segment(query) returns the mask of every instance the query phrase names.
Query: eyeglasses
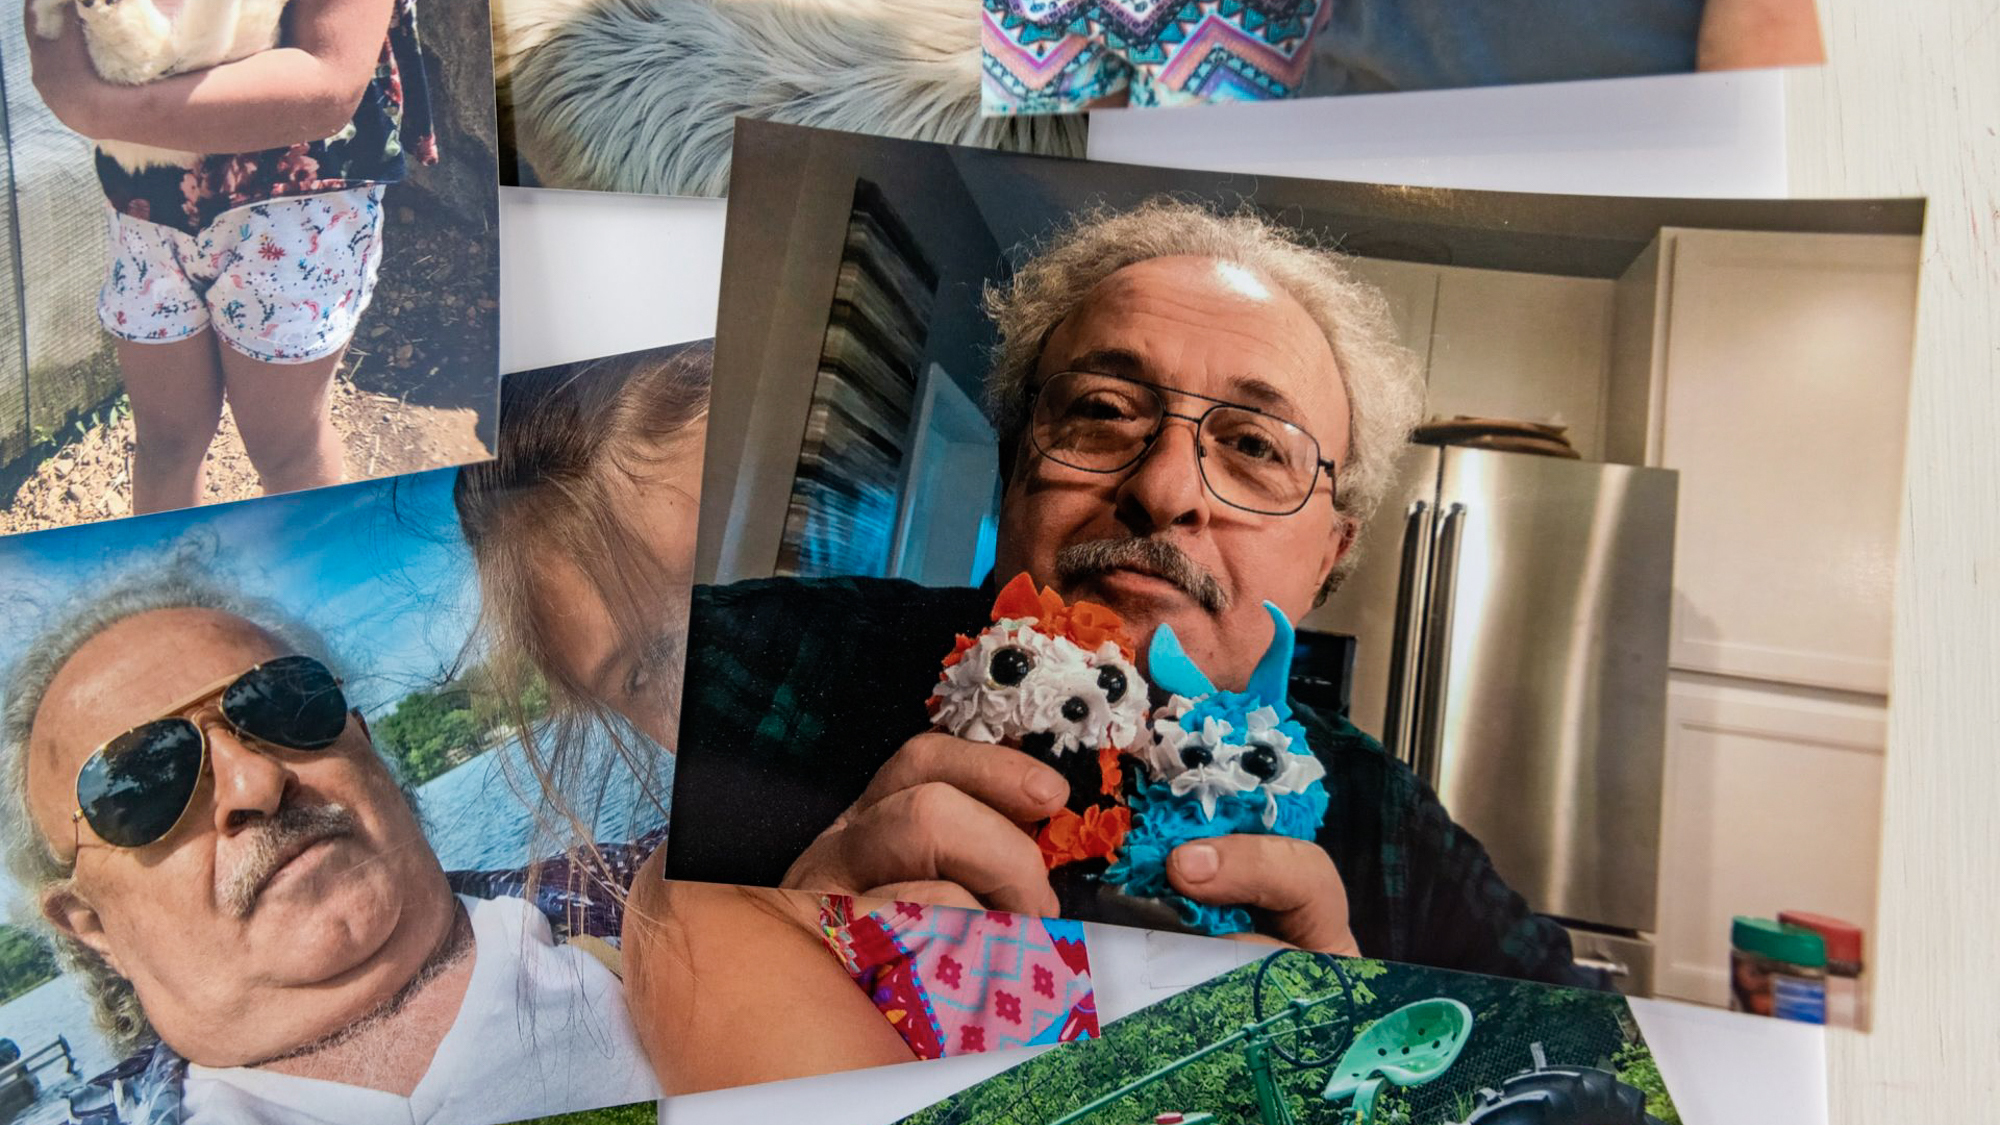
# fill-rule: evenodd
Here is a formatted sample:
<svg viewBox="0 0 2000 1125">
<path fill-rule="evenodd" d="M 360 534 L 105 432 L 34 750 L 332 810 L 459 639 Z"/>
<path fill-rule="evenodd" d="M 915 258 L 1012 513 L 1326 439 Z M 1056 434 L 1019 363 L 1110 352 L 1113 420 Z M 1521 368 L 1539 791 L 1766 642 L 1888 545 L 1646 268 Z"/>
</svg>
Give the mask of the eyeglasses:
<svg viewBox="0 0 2000 1125">
<path fill-rule="evenodd" d="M 338 740 L 346 727 L 349 707 L 338 680 L 322 662 L 299 654 L 272 659 L 212 685 L 168 709 L 168 716 L 141 724 L 101 744 L 80 767 L 75 785 L 77 804 L 72 823 L 87 822 L 100 839 L 117 848 L 138 848 L 159 841 L 171 833 L 187 813 L 207 761 L 208 739 L 203 726 L 179 714 L 218 694 L 221 715 L 234 731 L 258 743 L 300 751 L 322 751 Z"/>
<path fill-rule="evenodd" d="M 1195 424 L 1197 461 L 1205 486 L 1222 503 L 1260 515 L 1293 515 L 1307 504 L 1323 468 L 1331 484 L 1335 479 L 1336 463 L 1321 458 L 1318 442 L 1301 427 L 1256 409 L 1188 391 L 1172 390 L 1125 377 L 1086 372 L 1060 372 L 1032 392 L 1030 435 L 1036 452 L 1065 467 L 1096 473 L 1121 473 L 1144 457 L 1172 418 Z M 1167 393 L 1211 403 L 1200 415 L 1178 414 L 1167 409 Z"/>
</svg>

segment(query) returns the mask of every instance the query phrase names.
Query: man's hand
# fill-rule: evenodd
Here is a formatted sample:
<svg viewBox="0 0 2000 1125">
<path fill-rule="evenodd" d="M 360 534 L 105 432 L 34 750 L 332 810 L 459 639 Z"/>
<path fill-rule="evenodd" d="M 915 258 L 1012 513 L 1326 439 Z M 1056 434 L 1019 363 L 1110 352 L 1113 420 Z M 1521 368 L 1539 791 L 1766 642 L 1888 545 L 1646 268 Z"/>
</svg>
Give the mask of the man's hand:
<svg viewBox="0 0 2000 1125">
<path fill-rule="evenodd" d="M 1069 786 L 1058 772 L 1013 748 L 970 742 L 937 732 L 911 738 L 877 773 L 864 793 L 790 866 L 783 887 L 999 910 L 1050 917 L 1060 911 L 1039 847 L 1023 827 L 1048 818 L 1066 803 Z"/>
<path fill-rule="evenodd" d="M 1351 931 L 1345 887 L 1329 855 L 1315 843 L 1283 836 L 1229 835 L 1182 844 L 1170 855 L 1166 872 L 1175 890 L 1195 901 L 1216 906 L 1244 905 L 1261 911 L 1275 923 L 1276 936 L 1300 948 L 1347 956 L 1361 955 Z"/>
</svg>

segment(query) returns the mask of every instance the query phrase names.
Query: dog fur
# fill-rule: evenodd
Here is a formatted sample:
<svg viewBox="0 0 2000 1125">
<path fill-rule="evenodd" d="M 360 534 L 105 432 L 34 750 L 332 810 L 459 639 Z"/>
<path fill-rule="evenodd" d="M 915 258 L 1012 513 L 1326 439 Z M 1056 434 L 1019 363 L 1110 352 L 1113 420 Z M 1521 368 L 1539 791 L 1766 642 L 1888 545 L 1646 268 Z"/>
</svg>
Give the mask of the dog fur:
<svg viewBox="0 0 2000 1125">
<path fill-rule="evenodd" d="M 977 10 L 966 0 L 495 0 L 494 18 L 503 111 L 511 109 L 516 145 L 544 186 L 676 195 L 718 195 L 726 192 L 734 119 L 738 116 L 896 137 L 1082 157 L 1084 128 L 1082 118 L 981 118 L 981 53 Z"/>
<path fill-rule="evenodd" d="M 286 0 L 188 0 L 172 19 L 162 14 L 151 0 L 32 0 L 36 34 L 52 40 L 61 34 L 63 8 L 73 9 L 79 18 L 96 73 L 105 81 L 121 85 L 141 85 L 170 75 L 207 69 L 252 55 L 277 45 Z M 131 171 L 154 165 L 193 166 L 200 154 L 116 141 L 96 140 L 97 147 Z"/>
</svg>

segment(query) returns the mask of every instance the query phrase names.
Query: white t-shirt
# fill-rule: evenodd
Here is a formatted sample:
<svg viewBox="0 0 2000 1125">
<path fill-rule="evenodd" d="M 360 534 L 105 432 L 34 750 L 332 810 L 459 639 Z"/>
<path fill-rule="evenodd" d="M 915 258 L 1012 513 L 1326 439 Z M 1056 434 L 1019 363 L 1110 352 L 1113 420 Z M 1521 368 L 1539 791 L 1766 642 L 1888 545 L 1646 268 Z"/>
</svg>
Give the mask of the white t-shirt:
<svg viewBox="0 0 2000 1125">
<path fill-rule="evenodd" d="M 475 939 L 475 961 L 460 1012 L 438 1046 L 429 1068 L 409 1097 L 364 1087 L 249 1068 L 188 1067 L 183 1104 L 185 1125 L 400 1125 L 491 1125 L 565 1112 L 658 1099 L 661 1093 L 627 1018 L 619 979 L 586 952 L 554 943 L 547 920 L 522 898 L 465 899 Z"/>
</svg>

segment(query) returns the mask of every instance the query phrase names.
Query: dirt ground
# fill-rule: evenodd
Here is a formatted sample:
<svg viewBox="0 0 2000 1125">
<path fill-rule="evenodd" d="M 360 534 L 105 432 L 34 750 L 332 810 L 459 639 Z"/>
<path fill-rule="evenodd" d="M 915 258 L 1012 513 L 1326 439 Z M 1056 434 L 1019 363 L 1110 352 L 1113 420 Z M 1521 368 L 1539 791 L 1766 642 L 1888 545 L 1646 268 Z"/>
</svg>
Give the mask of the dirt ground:
<svg viewBox="0 0 2000 1125">
<path fill-rule="evenodd" d="M 415 405 L 387 395 L 359 389 L 344 376 L 336 380 L 332 412 L 334 425 L 344 439 L 349 479 L 372 478 L 483 459 L 490 455 L 475 434 L 476 419 L 474 410 Z M 93 428 L 39 465 L 0 512 L 0 535 L 128 515 L 130 511 L 129 459 L 134 434 L 129 414 L 121 411 L 118 417 Z M 260 496 L 260 484 L 226 408 L 219 433 L 207 456 L 204 504 Z"/>
</svg>

